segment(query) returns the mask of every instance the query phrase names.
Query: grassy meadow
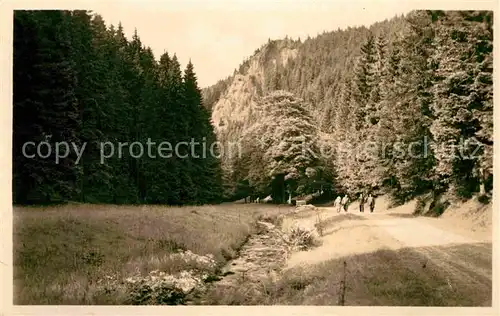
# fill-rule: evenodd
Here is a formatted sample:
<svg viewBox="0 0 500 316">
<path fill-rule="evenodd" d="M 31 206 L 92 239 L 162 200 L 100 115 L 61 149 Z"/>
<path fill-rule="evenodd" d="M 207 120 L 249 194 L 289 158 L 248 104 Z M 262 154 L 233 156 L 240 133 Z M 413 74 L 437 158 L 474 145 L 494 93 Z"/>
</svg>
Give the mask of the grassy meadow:
<svg viewBox="0 0 500 316">
<path fill-rule="evenodd" d="M 186 269 L 186 262 L 173 259 L 169 254 L 182 250 L 189 250 L 196 254 L 203 255 L 211 254 L 216 261 L 218 268 L 237 255 L 237 251 L 250 235 L 257 230 L 256 220 L 263 217 L 273 217 L 286 212 L 290 208 L 259 204 L 230 204 L 214 206 L 179 207 L 153 206 L 123 206 L 70 204 L 62 206 L 42 207 L 13 207 L 14 225 L 13 247 L 14 267 L 14 304 L 26 305 L 33 304 L 126 304 L 126 293 L 106 292 L 97 284 L 104 278 L 125 278 L 131 275 L 146 274 L 150 271 L 157 270 L 173 273 Z"/>
</svg>

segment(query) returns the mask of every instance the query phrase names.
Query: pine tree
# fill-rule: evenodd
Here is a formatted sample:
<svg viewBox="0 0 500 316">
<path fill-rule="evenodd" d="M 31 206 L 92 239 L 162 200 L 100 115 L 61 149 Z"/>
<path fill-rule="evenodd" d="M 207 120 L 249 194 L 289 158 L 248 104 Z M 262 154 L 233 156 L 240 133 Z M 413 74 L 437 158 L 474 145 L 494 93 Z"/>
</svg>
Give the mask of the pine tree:
<svg viewBox="0 0 500 316">
<path fill-rule="evenodd" d="M 186 108 L 188 108 L 192 118 L 191 125 L 191 136 L 199 145 L 195 147 L 194 156 L 190 159 L 192 171 L 192 177 L 197 179 L 196 183 L 197 201 L 200 203 L 214 202 L 220 199 L 222 189 L 221 184 L 221 175 L 219 162 L 216 157 L 218 153 L 209 151 L 215 141 L 216 141 L 211 123 L 209 114 L 202 105 L 201 91 L 198 86 L 193 64 L 189 61 L 184 72 L 182 93 Z"/>
<path fill-rule="evenodd" d="M 379 138 L 384 140 L 387 146 L 383 146 L 383 183 L 388 186 L 390 193 L 400 202 L 433 188 L 433 175 L 434 156 L 432 148 L 426 145 L 426 140 L 430 143 L 432 139 L 429 130 L 431 119 L 429 111 L 429 105 L 433 97 L 431 90 L 433 74 L 432 65 L 428 63 L 429 57 L 432 52 L 432 44 L 431 20 L 426 12 L 416 12 L 408 17 L 409 27 L 402 38 L 394 47 L 389 58 L 387 69 L 392 78 L 386 78 L 387 94 L 382 102 Z M 410 152 L 410 144 L 414 144 Z"/>
<path fill-rule="evenodd" d="M 491 79 L 489 61 L 483 62 L 491 57 L 492 43 L 491 32 L 484 20 L 485 14 L 474 12 L 452 12 L 441 17 L 435 22 L 437 47 L 434 59 L 438 66 L 436 72 L 436 82 L 434 90 L 436 98 L 432 106 L 433 115 L 437 118 L 433 121 L 431 129 L 433 136 L 437 143 L 436 150 L 437 165 L 436 170 L 440 177 L 440 181 L 445 185 L 449 185 L 460 195 L 468 197 L 479 188 L 479 174 L 478 169 L 492 164 L 487 163 L 488 158 L 479 161 L 480 156 L 472 157 L 475 147 L 481 143 L 470 146 L 472 142 L 476 142 L 476 132 L 482 129 L 479 117 L 492 116 L 491 97 Z M 492 142 L 487 139 L 485 145 L 491 148 Z M 478 153 L 482 155 L 483 149 Z"/>
<path fill-rule="evenodd" d="M 38 145 L 43 140 L 53 145 L 57 142 L 73 142 L 80 146 L 78 138 L 78 109 L 75 91 L 77 82 L 74 62 L 67 58 L 71 51 L 70 14 L 66 11 L 16 11 L 14 18 L 15 23 L 14 58 L 14 149 L 13 153 L 14 177 L 14 201 L 18 203 L 48 203 L 70 199 L 77 194 L 76 183 L 78 181 L 79 169 L 75 164 L 75 158 L 69 156 L 56 164 L 54 150 L 45 158 L 26 158 L 22 152 L 24 143 L 30 141 Z"/>
</svg>

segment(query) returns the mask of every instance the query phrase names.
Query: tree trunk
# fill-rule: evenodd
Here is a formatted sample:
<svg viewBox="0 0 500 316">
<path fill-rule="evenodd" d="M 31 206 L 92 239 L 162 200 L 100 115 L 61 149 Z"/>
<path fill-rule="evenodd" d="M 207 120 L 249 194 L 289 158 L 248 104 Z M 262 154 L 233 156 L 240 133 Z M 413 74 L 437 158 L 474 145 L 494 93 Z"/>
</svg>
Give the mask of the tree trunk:
<svg viewBox="0 0 500 316">
<path fill-rule="evenodd" d="M 284 204 L 286 195 L 285 186 L 284 180 L 282 183 L 282 190 L 280 203 L 283 204 Z"/>
<path fill-rule="evenodd" d="M 480 195 L 484 195 L 486 194 L 485 187 L 485 180 L 483 167 L 479 169 L 480 177 Z"/>
</svg>

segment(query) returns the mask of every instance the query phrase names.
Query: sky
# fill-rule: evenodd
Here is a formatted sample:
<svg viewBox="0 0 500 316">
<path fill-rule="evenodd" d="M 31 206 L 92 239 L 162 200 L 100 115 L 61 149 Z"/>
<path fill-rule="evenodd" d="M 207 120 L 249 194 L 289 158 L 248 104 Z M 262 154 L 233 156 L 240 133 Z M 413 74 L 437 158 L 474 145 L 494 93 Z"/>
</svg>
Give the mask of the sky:
<svg viewBox="0 0 500 316">
<path fill-rule="evenodd" d="M 279 39 L 288 36 L 295 39 L 299 37 L 304 40 L 308 35 L 313 37 L 320 33 L 350 26 L 368 25 L 406 13 L 415 7 L 411 2 L 400 1 L 398 6 L 394 1 L 334 0 L 325 1 L 303 0 L 278 1 L 274 0 L 249 0 L 193 1 L 145 0 L 139 1 L 125 0 L 108 5 L 100 6 L 92 11 L 101 15 L 107 23 L 116 25 L 121 21 L 126 35 L 129 39 L 136 28 L 143 45 L 151 47 L 157 59 L 166 51 L 171 55 L 175 52 L 183 68 L 190 59 L 193 63 L 200 87 L 206 87 L 232 74 L 234 69 L 246 58 L 252 55 L 257 48 L 266 43 L 268 39 Z"/>
</svg>

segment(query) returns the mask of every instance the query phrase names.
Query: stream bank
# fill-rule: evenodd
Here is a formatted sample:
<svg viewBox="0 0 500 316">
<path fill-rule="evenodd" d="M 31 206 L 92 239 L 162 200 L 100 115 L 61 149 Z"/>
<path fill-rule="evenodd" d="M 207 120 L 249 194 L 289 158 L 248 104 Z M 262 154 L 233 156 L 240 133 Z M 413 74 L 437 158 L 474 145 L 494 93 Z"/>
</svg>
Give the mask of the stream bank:
<svg viewBox="0 0 500 316">
<path fill-rule="evenodd" d="M 168 260 L 182 265 L 185 269 L 173 275 L 156 269 L 146 275 L 138 274 L 124 277 L 111 275 L 98 281 L 99 290 L 109 295 L 116 296 L 123 296 L 124 304 L 141 305 L 249 305 L 258 304 L 270 289 L 278 284 L 282 278 L 282 272 L 292 252 L 309 249 L 315 239 L 315 231 L 308 228 L 283 225 L 285 218 L 273 218 L 261 217 L 255 223 L 256 230 L 248 238 L 238 251 L 236 257 L 230 260 L 221 268 L 217 268 L 217 263 L 213 255 L 200 255 L 187 250 L 166 255 Z"/>
<path fill-rule="evenodd" d="M 278 221 L 277 225 L 267 221 L 257 221 L 260 231 L 251 236 L 241 249 L 238 257 L 228 262 L 221 272 L 221 279 L 209 285 L 196 304 L 203 305 L 248 305 L 259 304 L 258 300 L 280 281 L 282 272 L 288 259 L 293 252 L 308 249 L 310 240 L 315 240 L 315 231 L 297 227 L 289 228 L 285 230 L 281 227 L 282 221 Z"/>
<path fill-rule="evenodd" d="M 240 294 L 243 286 L 247 290 L 246 294 L 250 295 L 259 288 L 264 286 L 263 282 L 276 281 L 292 250 L 292 248 L 286 234 L 282 232 L 280 228 L 271 222 L 263 221 L 258 221 L 259 232 L 251 236 L 241 249 L 238 257 L 228 262 L 221 270 L 221 279 L 211 284 L 197 304 L 204 305 L 227 304 L 231 304 L 231 295 Z"/>
</svg>

